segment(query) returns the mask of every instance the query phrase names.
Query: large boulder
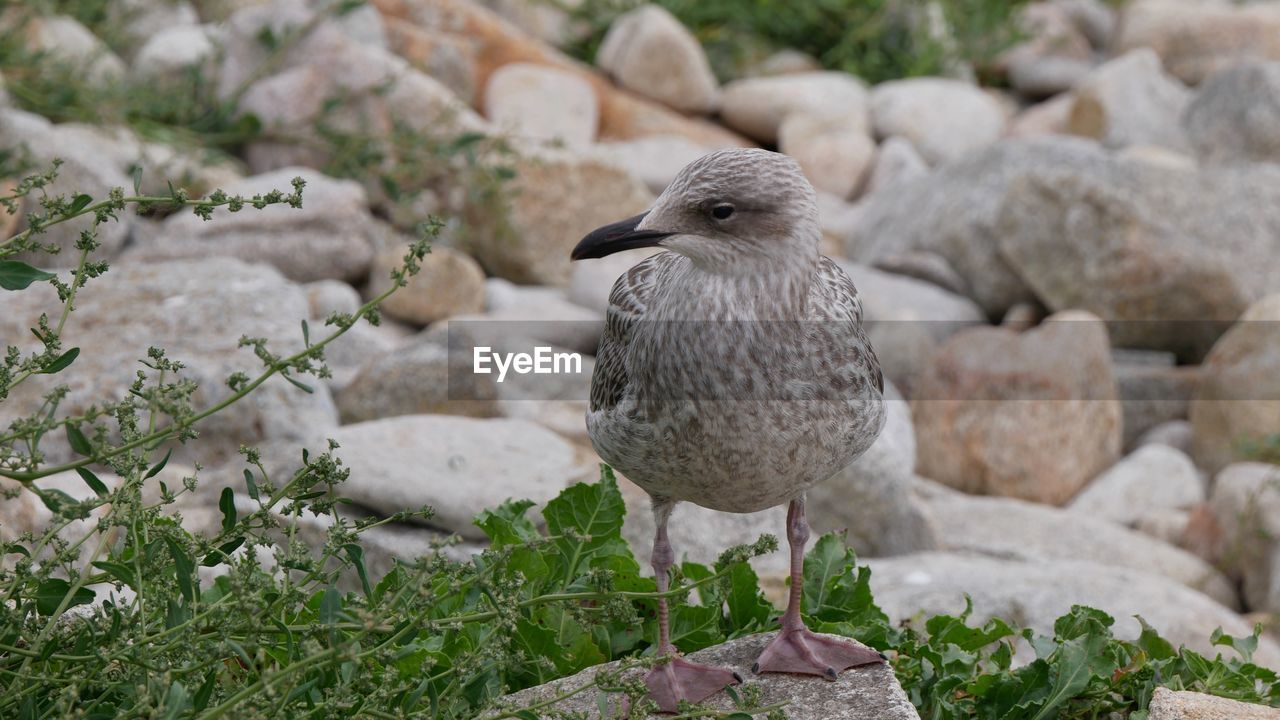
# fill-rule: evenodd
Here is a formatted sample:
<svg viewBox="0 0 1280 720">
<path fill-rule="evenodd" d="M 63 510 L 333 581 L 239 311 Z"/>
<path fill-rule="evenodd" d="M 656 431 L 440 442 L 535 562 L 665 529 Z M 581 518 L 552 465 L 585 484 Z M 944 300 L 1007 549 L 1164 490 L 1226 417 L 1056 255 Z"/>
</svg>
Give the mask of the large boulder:
<svg viewBox="0 0 1280 720">
<path fill-rule="evenodd" d="M 447 246 L 435 246 L 421 262 L 419 272 L 408 280 L 408 284 L 398 290 L 380 306 L 387 315 L 412 324 L 421 326 L 455 315 L 478 313 L 483 309 L 485 301 L 485 275 L 477 262 L 464 253 Z M 369 275 L 368 290 L 371 295 L 378 295 L 390 288 L 393 283 L 391 272 L 402 265 L 409 246 L 396 244 L 378 253 L 373 260 Z"/>
<path fill-rule="evenodd" d="M 964 491 L 1059 504 L 1074 496 L 1092 477 L 1118 459 L 1121 441 L 1121 408 L 1117 400 L 1106 329 L 1096 318 L 1085 313 L 1060 313 L 1036 328 L 1021 334 L 1002 328 L 969 329 L 950 338 L 938 351 L 929 367 L 924 371 L 913 394 L 913 412 L 920 441 L 919 473 Z"/>
<path fill-rule="evenodd" d="M 240 195 L 247 199 L 276 190 L 292 192 L 291 180 L 298 176 L 306 182 L 301 209 L 278 204 L 259 210 L 250 209 L 233 212 L 226 207 L 215 210 L 211 222 L 188 212 L 177 213 L 165 221 L 159 232 L 130 249 L 127 256 L 135 262 L 219 256 L 234 257 L 249 262 L 269 262 L 291 279 L 302 282 L 329 279 L 355 281 L 366 278 L 373 255 L 378 223 L 370 216 L 364 191 L 355 181 L 334 179 L 306 167 L 292 167 L 247 178 L 224 187 L 227 195 Z"/>
<path fill-rule="evenodd" d="M 1237 463 L 1229 466 L 1216 475 L 1209 507 L 1222 533 L 1220 554 L 1229 574 L 1241 582 L 1245 604 L 1249 610 L 1280 614 L 1280 467 L 1264 463 Z"/>
<path fill-rule="evenodd" d="M 1137 0 L 1124 6 L 1113 48 L 1119 54 L 1137 48 L 1150 47 L 1159 55 L 1169 72 L 1190 84 L 1198 84 L 1215 73 L 1232 66 L 1258 60 L 1280 59 L 1280 3 L 1269 1 L 1242 4 L 1210 2 L 1185 2 L 1181 0 Z"/>
<path fill-rule="evenodd" d="M 693 662 L 732 669 L 762 691 L 759 700 L 763 704 L 786 703 L 786 717 L 792 720 L 919 720 L 919 715 L 902 689 L 888 664 L 878 664 L 851 669 L 841 673 L 835 681 L 827 682 L 796 674 L 774 673 L 757 676 L 751 673 L 751 667 L 772 637 L 771 632 L 737 638 L 690 654 L 686 658 Z M 570 716 L 598 720 L 620 716 L 620 699 L 594 692 L 569 692 L 589 684 L 598 673 L 614 669 L 619 663 L 615 662 L 588 668 L 575 675 L 521 691 L 505 697 L 502 702 L 514 709 L 550 702 L 561 695 L 572 695 L 543 709 Z M 738 707 L 728 692 L 721 692 L 706 700 L 707 704 L 729 717 Z M 643 669 L 632 669 L 623 675 L 624 681 L 641 681 Z"/>
<path fill-rule="evenodd" d="M 73 70 L 92 83 L 118 82 L 126 72 L 125 62 L 90 30 L 74 18 L 66 15 L 25 14 L 20 10 L 0 18 L 0 31 L 20 37 L 29 52 L 39 54 L 43 62 L 61 64 Z"/>
<path fill-rule="evenodd" d="M 655 198 L 642 183 L 623 169 L 603 159 L 548 149 L 522 154 L 515 164 L 515 177 L 503 193 L 504 199 L 498 208 L 479 206 L 472 208 L 466 230 L 464 247 L 491 273 L 515 282 L 566 286 L 570 277 L 570 251 L 585 234 L 601 226 L 647 210 Z"/>
<path fill-rule="evenodd" d="M 1280 162 L 1280 62 L 1258 62 L 1227 69 L 1210 77 L 1199 89 L 1182 118 L 1185 131 L 1198 158 L 1207 163 Z"/>
<path fill-rule="evenodd" d="M 495 417 L 501 415 L 496 405 L 498 393 L 494 375 L 473 374 L 471 359 L 451 354 L 446 343 L 420 340 L 389 352 L 373 353 L 353 374 L 335 397 L 343 422 L 356 423 L 404 415 L 442 414 L 478 417 Z"/>
<path fill-rule="evenodd" d="M 605 158 L 627 170 L 631 174 L 643 181 L 653 194 L 660 194 L 684 167 L 712 151 L 708 148 L 678 135 L 654 135 L 634 139 L 598 143 L 590 150 L 593 154 Z"/>
<path fill-rule="evenodd" d="M 597 52 L 596 63 L 622 87 L 686 113 L 707 114 L 716 107 L 718 84 L 700 43 L 669 11 L 658 5 L 646 4 L 619 16 L 610 27 Z"/>
<path fill-rule="evenodd" d="M 351 474 L 341 488 L 342 495 L 384 516 L 426 505 L 435 510 L 428 522 L 433 526 L 473 539 L 483 539 L 483 533 L 471 523 L 477 514 L 508 499 L 528 499 L 544 504 L 570 484 L 591 478 L 595 468 L 581 461 L 575 447 L 554 433 L 524 420 L 485 419 L 440 415 L 408 415 L 354 424 L 310 434 L 308 441 L 314 450 L 330 438 L 341 446 L 335 452 Z M 297 445 L 273 445 L 263 448 L 264 461 L 269 461 L 268 470 L 296 461 Z"/>
<path fill-rule="evenodd" d="M 1096 477 L 1070 503 L 1066 508 L 1086 516 L 1105 519 L 1127 526 L 1135 525 L 1142 516 L 1164 509 L 1187 510 L 1205 500 L 1205 489 L 1193 462 L 1183 452 L 1162 444 L 1151 444 L 1140 448 Z"/>
<path fill-rule="evenodd" d="M 1137 569 L 1116 567 L 1083 561 L 1029 562 L 952 553 L 930 553 L 870 560 L 872 595 L 894 622 L 942 613 L 957 615 L 972 601 L 971 622 L 981 623 L 996 616 L 1044 634 L 1052 634 L 1055 619 L 1069 612 L 1073 604 L 1098 608 L 1116 619 L 1115 631 L 1118 637 L 1135 640 L 1141 631 L 1139 615 L 1175 646 L 1185 646 L 1212 657 L 1221 651 L 1209 642 L 1216 628 L 1235 636 L 1249 636 L 1253 626 L 1234 612 L 1202 594 L 1163 577 Z M 1265 666 L 1280 667 L 1280 649 L 1273 640 L 1262 638 L 1254 659 Z"/>
<path fill-rule="evenodd" d="M 721 98 L 720 115 L 727 125 L 761 142 L 776 142 L 784 120 L 794 113 L 844 118 L 849 129 L 865 131 L 870 128 L 869 97 L 865 84 L 856 77 L 845 73 L 826 71 L 740 79 L 726 85 Z"/>
<path fill-rule="evenodd" d="M 1158 56 L 1151 49 L 1144 48 L 1131 51 L 1100 66 L 1075 85 L 1074 100 L 1067 123 L 1068 132 L 1098 140 L 1108 147 L 1117 148 L 1132 145 L 1158 145 L 1178 149 L 1186 146 L 1186 140 L 1178 120 L 1193 94 L 1178 80 L 1164 73 Z"/>
<path fill-rule="evenodd" d="M 486 117 L 497 127 L 524 138 L 558 143 L 570 148 L 581 149 L 591 145 L 596 137 L 599 119 L 598 104 L 594 87 L 579 75 L 548 66 L 530 63 L 508 63 L 493 73 L 485 90 L 484 107 Z"/>
<path fill-rule="evenodd" d="M 1273 707 L 1246 703 L 1196 692 L 1172 690 L 1166 687 L 1156 687 L 1149 708 L 1148 720 L 1276 720 L 1280 715 L 1280 711 Z"/>
<path fill-rule="evenodd" d="M 309 316 L 305 293 L 268 265 L 250 265 L 227 257 L 116 266 L 81 289 L 63 334 L 64 346 L 82 348 L 74 363 L 51 379 L 71 389 L 57 410 L 70 417 L 85 411 L 91 404 L 126 397 L 150 345 L 166 349 L 168 357 L 186 364 L 182 376 L 199 384 L 191 402 L 197 409 L 211 406 L 232 394 L 225 381 L 234 372 L 261 373 L 261 363 L 249 349 L 238 346 L 242 336 L 267 338 L 273 352 L 287 356 L 304 348 L 299 322 Z M 252 395 L 197 424 L 201 442 L 178 449 L 177 456 L 199 453 L 202 462 L 235 452 L 238 446 L 276 439 L 295 440 L 336 426 L 337 415 L 327 389 L 317 382 L 309 395 L 277 376 L 254 391 Z M 0 334 L 25 351 L 31 349 L 28 328 L 35 327 L 39 315 L 58 307 L 54 288 L 38 284 L 20 293 L 0 293 Z M 31 380 L 16 388 L 0 407 L 0 426 L 39 411 L 52 384 Z M 67 461 L 72 454 L 59 435 L 41 445 L 48 463 Z"/>
<path fill-rule="evenodd" d="M 998 101 L 978 87 L 961 81 L 942 78 L 913 78 L 882 83 L 873 88 L 871 95 L 871 114 L 875 133 L 880 137 L 900 136 L 910 140 L 924 158 L 934 164 L 955 160 L 973 151 L 994 143 L 1002 135 L 1005 125 L 1005 114 Z"/>
<path fill-rule="evenodd" d="M 1116 346 L 1168 350 L 1189 361 L 1201 358 L 1215 339 L 1253 302 L 1276 289 L 1273 258 L 1280 254 L 1280 216 L 1271 210 L 1280 203 L 1280 167 L 1264 164 L 1190 172 L 1149 163 L 1112 159 L 1096 153 L 1076 153 L 1068 162 L 1025 169 L 1004 197 L 996 235 L 1000 256 L 1051 310 L 1084 308 L 1108 320 Z"/>
<path fill-rule="evenodd" d="M 1242 459 L 1246 445 L 1280 433 L 1280 295 L 1271 295 L 1251 306 L 1236 325 L 1214 345 L 1203 365 L 1199 390 L 1191 406 L 1190 417 L 1194 433 L 1193 450 L 1198 464 L 1213 472 L 1235 460 Z"/>
<path fill-rule="evenodd" d="M 1236 609 L 1240 603 L 1234 586 L 1224 574 L 1196 555 L 1104 519 L 1084 516 L 1073 511 L 1014 499 L 968 496 L 927 481 L 918 481 L 916 488 L 936 526 L 941 548 L 952 552 L 1024 561 L 1030 564 L 1050 565 L 1062 561 L 1083 561 L 1130 571 L 1154 574 L 1201 592 L 1229 608 Z"/>
<path fill-rule="evenodd" d="M 806 176 L 816 190 L 844 198 L 853 197 L 862 186 L 873 164 L 876 153 L 876 144 L 865 130 L 851 127 L 848 119 L 840 115 L 823 115 L 803 113 L 793 113 L 784 120 L 779 130 L 779 151 L 795 158 Z"/>
<path fill-rule="evenodd" d="M 867 195 L 912 180 L 926 176 L 929 171 L 928 165 L 915 149 L 911 142 L 899 137 L 889 137 L 881 143 L 876 154 L 874 163 L 867 177 L 863 194 Z"/>
</svg>

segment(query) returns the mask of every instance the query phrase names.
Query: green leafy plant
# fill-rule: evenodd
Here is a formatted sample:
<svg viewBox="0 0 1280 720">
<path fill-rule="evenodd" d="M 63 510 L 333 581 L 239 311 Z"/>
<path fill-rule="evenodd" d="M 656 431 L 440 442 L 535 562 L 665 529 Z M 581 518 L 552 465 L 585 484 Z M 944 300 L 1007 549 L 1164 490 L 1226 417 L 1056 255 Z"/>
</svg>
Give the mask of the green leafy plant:
<svg viewBox="0 0 1280 720">
<path fill-rule="evenodd" d="M 716 74 L 725 80 L 739 76 L 743 67 L 781 49 L 795 49 L 812 56 L 825 68 L 849 72 L 873 83 L 910 76 L 950 74 L 957 62 L 967 62 L 981 69 L 1020 37 L 1015 15 L 1024 3 L 995 0 L 804 0 L 795 3 L 782 0 L 655 0 L 688 26 L 705 47 Z M 605 32 L 617 16 L 644 3 L 639 0 L 590 0 L 565 6 L 587 31 L 568 49 L 585 60 L 593 59 Z"/>
</svg>

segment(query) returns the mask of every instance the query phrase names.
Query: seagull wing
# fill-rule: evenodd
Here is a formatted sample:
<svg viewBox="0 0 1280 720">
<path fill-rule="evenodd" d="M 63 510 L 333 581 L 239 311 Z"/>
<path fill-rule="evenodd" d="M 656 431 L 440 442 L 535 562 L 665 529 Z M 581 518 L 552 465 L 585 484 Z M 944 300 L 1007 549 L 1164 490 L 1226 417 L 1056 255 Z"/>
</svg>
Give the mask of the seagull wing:
<svg viewBox="0 0 1280 720">
<path fill-rule="evenodd" d="M 810 305 L 819 315 L 819 321 L 851 324 L 853 335 L 853 344 L 866 350 L 855 362 L 867 365 L 866 370 L 879 391 L 883 393 L 883 374 L 878 360 L 862 327 L 863 309 L 856 287 L 845 271 L 824 255 L 819 261 L 811 291 Z"/>
<path fill-rule="evenodd" d="M 620 276 L 611 290 L 604 332 L 600 342 L 593 374 L 590 399 L 590 411 L 610 410 L 618 404 L 626 392 L 629 381 L 626 364 L 633 326 L 644 317 L 646 309 L 663 279 L 679 260 L 679 256 L 667 250 L 645 259 Z"/>
</svg>

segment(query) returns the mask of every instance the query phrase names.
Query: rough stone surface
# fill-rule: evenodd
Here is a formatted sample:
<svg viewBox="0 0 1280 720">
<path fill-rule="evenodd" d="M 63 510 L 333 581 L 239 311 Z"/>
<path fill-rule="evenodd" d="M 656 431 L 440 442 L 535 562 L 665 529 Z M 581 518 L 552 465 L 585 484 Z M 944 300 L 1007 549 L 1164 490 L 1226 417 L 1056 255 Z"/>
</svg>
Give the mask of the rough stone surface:
<svg viewBox="0 0 1280 720">
<path fill-rule="evenodd" d="M 1156 687 L 1149 709 L 1148 720 L 1280 720 L 1280 709 L 1266 706 L 1251 704 L 1191 691 L 1175 691 L 1165 687 Z"/>
<path fill-rule="evenodd" d="M 1179 0 L 1138 0 L 1124 5 L 1113 47 L 1113 52 L 1122 53 L 1135 48 L 1150 47 L 1160 56 L 1166 69 L 1188 84 L 1196 85 L 1223 69 L 1256 60 L 1280 59 L 1280 3 L 1262 2 L 1241 4 L 1210 2 L 1183 2 Z"/>
<path fill-rule="evenodd" d="M 1178 80 L 1165 74 L 1154 51 L 1145 48 L 1131 51 L 1100 66 L 1077 84 L 1073 92 L 1075 99 L 1067 123 L 1068 132 L 1096 139 L 1108 147 L 1117 148 L 1131 145 L 1152 144 L 1178 149 L 1187 146 L 1186 139 L 1178 120 L 1193 94 Z"/>
<path fill-rule="evenodd" d="M 596 63 L 622 87 L 686 113 L 707 114 L 716 107 L 718 84 L 699 42 L 670 12 L 658 5 L 646 4 L 620 16 L 614 21 L 602 42 L 596 56 Z"/>
<path fill-rule="evenodd" d="M 1121 441 L 1121 409 L 1116 397 L 1106 329 L 1096 318 L 1085 313 L 1061 313 L 1050 318 L 1039 327 L 1020 335 L 1001 328 L 978 328 L 959 333 L 945 342 L 921 377 L 913 394 L 913 411 L 921 447 L 919 471 L 923 475 L 964 491 L 1026 499 L 1057 505 L 1074 496 L 1095 475 L 1118 458 Z"/>
<path fill-rule="evenodd" d="M 1116 636 L 1135 640 L 1141 627 L 1135 616 L 1141 616 L 1175 646 L 1184 645 L 1211 657 L 1222 650 L 1211 645 L 1208 639 L 1217 627 L 1234 636 L 1250 636 L 1253 627 L 1237 614 L 1204 595 L 1165 578 L 1138 569 L 1113 567 L 1085 561 L 1030 562 L 949 553 L 928 553 L 867 561 L 872 570 L 871 584 L 874 597 L 893 621 L 942 613 L 957 614 L 965 609 L 966 595 L 973 600 L 972 623 L 996 617 L 1052 635 L 1054 620 L 1078 604 L 1099 608 L 1116 619 Z M 1265 666 L 1280 667 L 1280 649 L 1272 639 L 1262 639 L 1254 659 Z M 1020 654 L 1033 657 L 1024 645 Z"/>
<path fill-rule="evenodd" d="M 1194 457 L 1200 466 L 1213 472 L 1242 456 L 1241 441 L 1256 441 L 1280 432 L 1280 295 L 1271 295 L 1251 306 L 1234 326 L 1214 345 L 1202 367 L 1200 386 L 1191 407 L 1190 416 L 1194 437 Z"/>
<path fill-rule="evenodd" d="M 1211 76 L 1199 89 L 1182 118 L 1184 129 L 1199 160 L 1208 163 L 1280 162 L 1280 62 L 1261 62 L 1228 69 Z"/>
<path fill-rule="evenodd" d="M 494 125 L 524 138 L 559 143 L 569 148 L 580 149 L 588 146 L 595 140 L 599 119 L 598 105 L 594 88 L 578 75 L 547 66 L 530 63 L 511 63 L 500 68 L 491 75 L 485 91 L 485 115 Z"/>
<path fill-rule="evenodd" d="M 816 190 L 830 193 L 843 199 L 855 196 L 865 180 L 874 162 L 877 146 L 865 130 L 851 127 L 848 119 L 840 115 L 830 116 L 806 113 L 793 113 L 785 119 L 779 129 L 779 151 L 795 158 L 810 182 Z"/>
<path fill-rule="evenodd" d="M 498 394 L 493 375 L 473 374 L 469 357 L 451 356 L 446 343 L 418 340 L 394 351 L 376 355 L 364 362 L 336 396 L 336 401 L 343 423 L 356 423 L 396 416 L 430 414 L 464 415 L 474 417 L 494 417 L 501 414 L 495 404 Z"/>
<path fill-rule="evenodd" d="M 259 210 L 250 208 L 234 213 L 224 207 L 214 211 L 214 219 L 207 222 L 191 213 L 179 213 L 166 220 L 159 236 L 149 243 L 130 250 L 130 258 L 151 260 L 227 256 L 250 262 L 268 262 L 295 281 L 307 282 L 322 279 L 363 280 L 373 258 L 374 221 L 368 212 L 366 197 L 360 185 L 352 181 L 329 178 L 309 168 L 293 167 L 247 178 L 224 188 L 229 195 L 243 195 L 245 199 L 274 190 L 292 193 L 291 178 L 300 177 L 306 181 L 301 209 L 278 205 Z"/>
<path fill-rule="evenodd" d="M 595 155 L 608 159 L 642 180 L 652 193 L 659 195 L 684 167 L 712 150 L 677 135 L 655 135 L 636 139 L 595 144 L 591 151 Z"/>
<path fill-rule="evenodd" d="M 169 357 L 186 364 L 183 376 L 199 383 L 191 402 L 197 409 L 209 406 L 231 394 L 224 381 L 235 371 L 257 374 L 262 366 L 250 350 L 237 347 L 241 335 L 267 338 L 274 353 L 289 354 L 303 349 L 299 322 L 309 315 L 304 293 L 269 266 L 248 264 L 229 258 L 208 258 L 196 261 L 113 264 L 109 272 L 91 282 L 77 310 L 69 316 L 63 341 L 83 348 L 77 360 L 56 378 L 71 389 L 58 411 L 74 417 L 94 402 L 125 397 L 149 345 L 167 349 Z M 306 394 L 277 376 L 263 385 L 250 397 L 199 423 L 200 443 L 175 449 L 175 458 L 189 452 L 203 452 L 202 460 L 234 452 L 241 443 L 251 445 L 273 439 L 297 439 L 311 432 L 323 432 L 336 424 L 336 413 L 327 389 L 317 383 L 313 394 Z M 0 293 L 0 334 L 27 352 L 30 348 L 28 329 L 57 302 L 53 287 L 35 284 L 24 293 Z M 51 385 L 29 381 L 18 387 L 0 408 L 0 426 L 36 411 Z M 72 455 L 59 436 L 43 443 L 48 462 L 68 461 Z"/>
<path fill-rule="evenodd" d="M 953 552 L 1046 565 L 1061 561 L 1084 561 L 1137 572 L 1153 573 L 1198 591 L 1231 608 L 1239 608 L 1239 599 L 1233 585 L 1222 573 L 1196 555 L 1103 519 L 1086 517 L 1072 511 L 1014 499 L 969 496 L 921 479 L 916 489 L 935 521 L 942 548 Z"/>
<path fill-rule="evenodd" d="M 968 327 L 985 324 L 986 319 L 980 308 L 967 298 L 952 293 L 926 281 L 886 272 L 863 265 L 837 260 L 857 288 L 863 305 L 864 323 L 885 375 L 903 386 L 909 398 L 919 374 L 927 368 L 939 346 L 955 333 Z"/>
<path fill-rule="evenodd" d="M 885 429 L 868 451 L 843 470 L 808 493 L 807 513 L 815 534 L 847 529 L 849 542 L 861 554 L 871 556 L 893 555 L 936 549 L 940 542 L 932 517 L 914 491 L 913 471 L 916 449 L 909 408 L 895 389 L 888 385 L 888 416 Z M 780 539 L 782 550 L 751 561 L 766 583 L 779 587 L 788 572 L 784 506 L 744 515 L 712 511 L 690 503 L 678 504 L 669 522 L 669 535 L 677 555 L 698 562 L 712 563 L 729 546 L 753 542 L 762 534 L 771 533 Z M 623 531 L 639 558 L 649 557 L 655 528 L 646 492 L 626 481 L 621 485 L 629 511 Z"/>
<path fill-rule="evenodd" d="M 868 91 L 858 78 L 845 73 L 827 71 L 737 80 L 726 85 L 721 96 L 720 115 L 727 125 L 759 141 L 769 143 L 776 142 L 783 122 L 792 113 L 816 114 L 827 117 L 846 117 L 850 131 L 870 128 Z"/>
<path fill-rule="evenodd" d="M 901 136 L 911 141 L 924 159 L 933 164 L 950 161 L 995 142 L 1003 132 L 1005 124 L 1004 112 L 996 100 L 976 86 L 960 81 L 941 78 L 913 78 L 882 83 L 874 88 L 871 94 L 871 112 L 874 131 L 880 137 Z"/>
<path fill-rule="evenodd" d="M 1001 55 L 999 62 L 1005 69 L 1011 86 L 1023 95 L 1035 98 L 1047 97 L 1069 90 L 1090 71 L 1093 64 L 1093 50 L 1087 37 L 1074 22 L 1066 9 L 1055 3 L 1038 2 L 1024 6 L 1019 14 L 1019 24 L 1027 39 Z"/>
<path fill-rule="evenodd" d="M 875 161 L 867 178 L 864 195 L 868 195 L 890 187 L 926 176 L 929 172 L 928 165 L 916 150 L 909 140 L 898 137 L 890 137 L 881 143 L 875 156 Z"/>
<path fill-rule="evenodd" d="M 1280 253 L 1280 217 L 1269 210 L 1280 203 L 1280 167 L 1264 164 L 1190 172 L 1113 159 L 1095 152 L 1077 152 L 1059 157 L 1060 163 L 1026 169 L 1005 196 L 996 235 L 1001 256 L 1051 310 L 1085 308 L 1111 322 L 1109 328 L 1116 346 L 1175 351 L 1183 360 L 1197 360 L 1250 303 L 1275 290 L 1276 277 L 1271 259 Z"/>
<path fill-rule="evenodd" d="M 54 125 L 40 116 L 15 109 L 0 109 L 0 137 L 6 147 L 24 148 L 29 154 L 36 170 L 43 172 L 49 169 L 53 160 L 58 157 L 64 161 L 58 172 L 58 178 L 45 190 L 51 195 L 75 196 L 80 193 L 86 193 L 99 200 L 105 199 L 113 187 L 130 187 L 129 178 L 104 148 L 61 125 Z M 44 267 L 66 267 L 78 264 L 78 254 L 74 248 L 80 234 L 92 225 L 92 217 L 86 216 L 50 228 L 40 236 L 40 243 L 61 248 L 57 254 L 26 253 L 20 258 Z M 107 223 L 98 229 L 98 239 L 102 246 L 94 257 L 110 258 L 121 249 L 128 234 L 131 214 L 122 212 L 119 221 Z M 21 216 L 41 210 L 38 203 L 30 197 L 22 203 Z M 20 222 L 19 230 L 26 228 L 25 219 Z"/>
<path fill-rule="evenodd" d="M 312 436 L 310 447 L 322 447 L 325 438 L 336 440 L 341 446 L 336 453 L 351 472 L 341 491 L 358 504 L 385 515 L 430 504 L 436 510 L 429 523 L 469 539 L 483 539 L 483 533 L 471 523 L 475 515 L 508 499 L 530 499 L 543 504 L 569 485 L 589 478 L 595 470 L 582 464 L 571 444 L 548 430 L 524 420 L 482 419 L 441 415 L 408 415 L 346 425 Z M 272 462 L 295 461 L 297 446 L 270 446 L 263 450 L 264 459 L 271 458 Z"/>
<path fill-rule="evenodd" d="M 1186 419 L 1189 415 L 1191 401 L 1197 390 L 1201 373 L 1199 366 L 1174 366 L 1174 357 L 1170 353 L 1168 365 L 1142 362 L 1130 362 L 1118 357 L 1114 367 L 1118 391 L 1124 414 L 1124 447 L 1131 447 L 1141 435 L 1151 428 L 1166 422 Z"/>
<path fill-rule="evenodd" d="M 1205 491 L 1194 464 L 1184 453 L 1165 445 L 1153 444 L 1138 449 L 1096 477 L 1066 507 L 1074 512 L 1131 526 L 1141 517 L 1150 511 L 1163 508 L 1185 510 L 1205 500 Z"/>
<path fill-rule="evenodd" d="M 484 272 L 476 262 L 464 253 L 446 246 L 437 246 L 423 259 L 419 273 L 410 279 L 408 285 L 398 290 L 381 305 L 383 311 L 392 317 L 417 325 L 423 325 L 452 316 L 479 312 L 484 308 L 485 288 Z M 379 295 L 392 285 L 390 272 L 401 265 L 408 246 L 393 246 L 377 254 L 371 266 L 368 285 L 370 295 Z"/>
<path fill-rule="evenodd" d="M 919 720 L 919 716 L 886 663 L 846 670 L 833 682 L 810 676 L 777 673 L 756 676 L 749 670 L 774 634 L 765 633 L 743 637 L 690 654 L 686 657 L 694 662 L 731 668 L 750 683 L 759 685 L 762 689 L 761 702 L 767 704 L 786 702 L 786 715 L 791 720 Z M 617 662 L 586 669 L 574 676 L 524 690 L 506 697 L 515 707 L 525 706 L 552 698 L 571 689 L 587 684 L 598 672 L 615 667 Z M 599 695 L 587 691 L 554 706 L 555 711 L 580 714 L 593 720 L 600 718 Z M 731 713 L 736 707 L 727 693 L 719 693 L 705 702 L 723 713 Z M 640 680 L 644 671 L 637 668 L 623 677 L 630 680 Z M 618 713 L 616 700 L 608 711 Z"/>
<path fill-rule="evenodd" d="M 604 160 L 560 151 L 543 150 L 536 154 L 523 154 L 516 164 L 516 176 L 506 190 L 507 205 L 505 214 L 477 207 L 464 246 L 490 273 L 516 282 L 567 286 L 570 276 L 570 251 L 585 234 L 601 226 L 642 212 L 650 207 L 653 197 L 642 183 L 624 170 Z"/>
<path fill-rule="evenodd" d="M 1280 613 L 1280 467 L 1264 463 L 1237 463 L 1228 466 L 1215 476 L 1210 505 L 1213 515 L 1223 532 L 1221 555 L 1230 575 L 1242 582 L 1242 590 L 1246 606 L 1249 610 Z"/>
</svg>

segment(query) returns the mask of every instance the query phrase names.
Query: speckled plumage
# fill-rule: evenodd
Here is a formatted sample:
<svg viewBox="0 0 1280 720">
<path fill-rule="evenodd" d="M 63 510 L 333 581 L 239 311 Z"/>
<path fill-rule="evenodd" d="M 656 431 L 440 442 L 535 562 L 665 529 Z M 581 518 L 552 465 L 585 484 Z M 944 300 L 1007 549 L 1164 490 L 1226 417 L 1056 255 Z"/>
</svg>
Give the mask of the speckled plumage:
<svg viewBox="0 0 1280 720">
<path fill-rule="evenodd" d="M 662 243 L 678 252 L 662 252 L 636 265 L 615 283 L 594 373 L 587 425 L 599 455 L 652 495 L 657 503 L 685 501 L 729 512 L 753 512 L 784 503 L 845 466 L 870 446 L 884 425 L 882 379 L 878 361 L 861 326 L 861 305 L 852 282 L 837 265 L 817 253 L 818 228 L 812 191 L 790 158 L 763 151 L 734 150 L 711 154 L 687 168 L 658 201 L 643 225 L 697 229 L 697 220 L 679 212 L 682 207 L 699 208 L 709 198 L 733 198 L 744 217 L 742 232 L 763 230 L 766 236 L 744 240 L 715 237 Z"/>
</svg>

